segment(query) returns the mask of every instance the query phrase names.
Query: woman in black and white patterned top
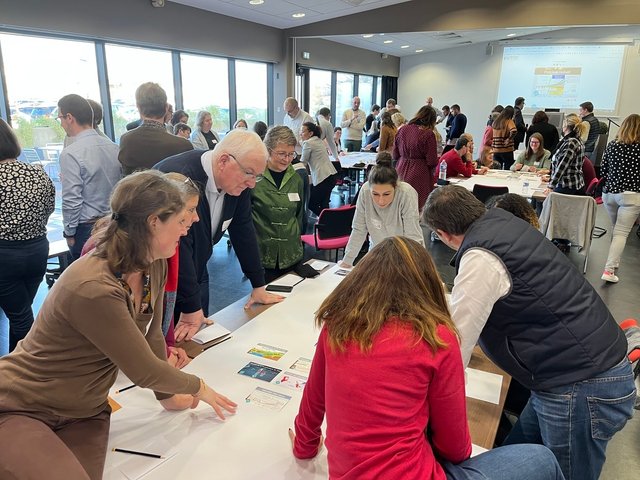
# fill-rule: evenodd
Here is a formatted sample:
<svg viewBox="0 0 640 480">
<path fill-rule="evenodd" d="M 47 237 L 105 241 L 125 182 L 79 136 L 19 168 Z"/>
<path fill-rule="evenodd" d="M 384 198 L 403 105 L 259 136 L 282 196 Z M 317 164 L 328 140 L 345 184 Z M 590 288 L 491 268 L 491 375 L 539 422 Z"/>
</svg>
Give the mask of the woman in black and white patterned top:
<svg viewBox="0 0 640 480">
<path fill-rule="evenodd" d="M 31 306 L 39 285 L 45 273 L 49 247 L 46 235 L 46 227 L 49 217 L 54 210 L 55 194 L 53 183 L 41 167 L 30 165 L 16 160 L 21 150 L 16 137 L 11 128 L 4 120 L 0 119 L 0 254 L 2 265 L 0 272 L 0 307 L 9 319 L 9 352 L 14 349 L 18 341 L 24 338 L 33 323 L 33 314 Z"/>
<path fill-rule="evenodd" d="M 631 114 L 623 122 L 615 139 L 607 145 L 604 153 L 601 171 L 604 179 L 603 196 L 603 201 L 613 224 L 613 236 L 603 274 L 601 279 L 614 283 L 619 281 L 615 271 L 619 266 L 620 258 L 625 246 L 627 238 L 636 220 L 640 214 L 640 114 Z"/>
</svg>

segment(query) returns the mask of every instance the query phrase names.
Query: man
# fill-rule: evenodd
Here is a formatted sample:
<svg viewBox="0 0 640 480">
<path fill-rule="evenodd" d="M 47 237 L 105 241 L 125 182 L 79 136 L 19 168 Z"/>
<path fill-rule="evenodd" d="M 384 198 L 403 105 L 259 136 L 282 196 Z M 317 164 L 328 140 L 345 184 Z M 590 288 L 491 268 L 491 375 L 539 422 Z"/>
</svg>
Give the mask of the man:
<svg viewBox="0 0 640 480">
<path fill-rule="evenodd" d="M 72 143 L 63 149 L 59 157 L 62 194 L 63 233 L 69 247 L 73 260 L 80 257 L 82 248 L 89 237 L 95 221 L 110 212 L 109 198 L 115 185 L 121 178 L 121 167 L 118 161 L 118 146 L 109 139 L 101 135 L 94 129 L 95 113 L 89 101 L 75 93 L 63 97 L 58 101 L 59 119 L 62 126 L 69 138 L 73 139 Z"/>
<path fill-rule="evenodd" d="M 430 96 L 428 96 L 425 101 L 425 103 L 428 107 L 429 106 L 433 107 L 433 98 Z"/>
<path fill-rule="evenodd" d="M 467 119 L 465 115 L 461 113 L 459 105 L 455 104 L 451 106 L 451 120 L 448 141 L 448 143 L 454 145 L 457 140 L 465 131 L 467 123 Z"/>
<path fill-rule="evenodd" d="M 460 334 L 463 363 L 467 365 L 477 340 L 490 359 L 531 391 L 531 397 L 505 443 L 542 443 L 554 452 L 567 480 L 596 480 L 601 472 L 608 440 L 631 418 L 635 396 L 632 370 L 626 357 L 627 344 L 624 334 L 596 291 L 563 254 L 536 229 L 526 222 L 499 208 L 487 209 L 466 189 L 453 184 L 435 189 L 427 200 L 422 219 L 447 245 L 458 251 L 455 260 L 456 275 L 451 296 L 451 314 Z"/>
<path fill-rule="evenodd" d="M 297 156 L 300 157 L 302 152 L 302 148 L 300 136 L 299 134 L 302 124 L 308 122 L 315 123 L 311 115 L 299 108 L 298 101 L 292 97 L 288 97 L 284 102 L 283 108 L 286 113 L 284 117 L 283 124 L 292 130 L 297 140 L 297 143 L 295 149 Z"/>
<path fill-rule="evenodd" d="M 469 178 L 473 174 L 479 174 L 483 175 L 487 172 L 488 168 L 483 166 L 480 170 L 475 169 L 473 162 L 466 159 L 468 153 L 473 153 L 473 139 L 466 136 L 463 136 L 456 141 L 455 147 L 442 155 L 435 170 L 435 176 L 437 177 L 439 173 L 441 163 L 444 162 L 447 164 L 447 178 L 462 176 Z"/>
<path fill-rule="evenodd" d="M 366 116 L 365 112 L 359 109 L 360 103 L 360 98 L 356 96 L 352 100 L 352 108 L 347 110 L 343 113 L 341 125 L 343 130 L 344 144 L 346 150 L 350 152 L 359 152 L 362 147 L 362 142 L 363 128 L 366 122 Z"/>
<path fill-rule="evenodd" d="M 514 104 L 514 121 L 517 131 L 517 132 L 514 138 L 514 149 L 518 150 L 520 143 L 524 141 L 527 128 L 524 121 L 522 111 L 524 107 L 525 103 L 525 99 L 522 97 L 516 97 Z"/>
<path fill-rule="evenodd" d="M 177 123 L 174 127 L 173 131 L 174 135 L 179 136 L 186 139 L 189 139 L 191 135 L 192 130 L 191 129 L 186 123 Z"/>
<path fill-rule="evenodd" d="M 386 101 L 385 106 L 380 111 L 378 115 L 378 121 L 382 114 L 388 111 L 392 114 L 401 111 L 400 107 L 397 104 L 395 99 L 391 98 Z"/>
<path fill-rule="evenodd" d="M 436 125 L 440 124 L 444 122 L 443 133 L 442 137 L 446 140 L 450 139 L 449 138 L 450 124 L 450 120 L 452 120 L 450 113 L 450 108 L 448 105 L 444 105 L 441 110 L 438 116 L 436 121 Z"/>
<path fill-rule="evenodd" d="M 190 141 L 167 132 L 165 124 L 165 119 L 168 107 L 166 92 L 156 83 L 148 82 L 139 86 L 135 92 L 136 102 L 142 121 L 140 126 L 122 135 L 120 142 L 120 150 L 118 158 L 123 167 L 124 174 L 127 175 L 134 172 L 151 168 L 161 160 L 172 155 L 194 149 Z"/>
<path fill-rule="evenodd" d="M 593 164 L 595 161 L 595 157 L 594 153 L 596 145 L 600 132 L 600 123 L 593 113 L 594 106 L 593 106 L 592 102 L 587 101 L 580 104 L 579 114 L 583 121 L 588 122 L 590 126 L 587 139 L 585 142 L 585 154 L 591 161 Z"/>
<path fill-rule="evenodd" d="M 251 198 L 250 191 L 261 178 L 266 166 L 268 151 L 256 133 L 242 129 L 236 129 L 228 133 L 214 149 L 206 152 L 196 150 L 175 155 L 160 162 L 155 168 L 164 172 L 179 172 L 193 180 L 200 189 L 201 195 L 197 210 L 200 221 L 192 225 L 187 236 L 181 239 L 179 249 L 179 276 L 175 315 L 179 320 L 175 330 L 176 340 L 189 339 L 196 333 L 208 315 L 209 295 L 209 278 L 207 270 L 207 263 L 212 253 L 212 246 L 218 242 L 227 229 L 244 274 L 251 282 L 253 289 L 246 308 L 255 303 L 269 304 L 281 301 L 282 297 L 265 292 L 264 270 L 261 263 L 251 212 Z"/>
<path fill-rule="evenodd" d="M 317 119 L 322 132 L 322 139 L 324 139 L 332 156 L 335 161 L 339 161 L 339 154 L 334 137 L 334 128 L 331 122 L 331 113 L 330 109 L 326 107 L 323 107 L 318 110 Z"/>
<path fill-rule="evenodd" d="M 98 134 L 106 138 L 109 138 L 100 130 L 99 125 L 101 124 L 103 115 L 103 109 L 101 104 L 91 99 L 87 99 L 93 111 L 93 127 Z M 64 147 L 68 146 L 75 141 L 75 138 L 70 136 L 66 135 L 63 142 Z"/>
<path fill-rule="evenodd" d="M 375 104 L 371 107 L 371 112 L 366 118 L 365 125 L 363 129 L 365 136 L 365 146 L 373 142 L 379 138 L 380 134 L 380 127 L 378 119 L 379 114 L 381 109 L 379 105 Z"/>
</svg>

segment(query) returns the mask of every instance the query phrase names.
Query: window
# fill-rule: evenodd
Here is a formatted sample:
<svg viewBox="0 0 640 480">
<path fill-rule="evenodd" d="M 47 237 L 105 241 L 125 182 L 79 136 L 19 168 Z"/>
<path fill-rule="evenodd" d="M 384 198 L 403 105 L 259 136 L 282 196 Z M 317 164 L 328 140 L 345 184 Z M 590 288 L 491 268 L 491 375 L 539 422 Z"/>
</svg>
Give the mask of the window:
<svg viewBox="0 0 640 480">
<path fill-rule="evenodd" d="M 213 121 L 212 129 L 217 132 L 227 132 L 230 128 L 229 105 L 228 60 L 226 59 L 187 54 L 180 54 L 181 64 L 184 108 L 190 116 L 189 122 L 195 130 L 195 122 L 198 111 L 204 110 L 211 113 Z"/>
<path fill-rule="evenodd" d="M 235 64 L 236 74 L 236 89 L 237 119 L 244 119 L 247 123 L 250 129 L 258 121 L 262 121 L 268 123 L 267 111 L 268 107 L 267 90 L 267 64 L 263 63 L 243 61 L 236 60 Z"/>
<path fill-rule="evenodd" d="M 382 107 L 386 106 L 383 102 L 382 95 L 382 77 L 377 77 L 376 96 L 376 103 Z"/>
<path fill-rule="evenodd" d="M 0 34 L 0 43 L 2 50 L 12 126 L 23 148 L 34 149 L 41 160 L 46 161 L 58 156 L 53 150 L 47 150 L 47 144 L 62 143 L 66 134 L 56 119 L 58 99 L 72 93 L 100 101 L 94 43 L 90 42 L 83 42 L 9 34 Z"/>
<path fill-rule="evenodd" d="M 354 75 L 338 72 L 337 74 L 336 97 L 336 110 L 335 114 L 336 122 L 337 124 L 341 118 L 342 119 L 343 112 L 352 107 L 354 79 Z"/>
<path fill-rule="evenodd" d="M 168 103 L 174 104 L 175 98 L 173 81 L 171 56 L 170 52 L 150 49 L 107 44 L 105 48 L 112 110 L 116 142 L 126 130 L 126 125 L 139 118 L 135 100 L 135 91 L 141 84 L 152 81 L 159 84 L 166 91 Z M 140 68 L 141 64 L 145 68 Z"/>
<path fill-rule="evenodd" d="M 361 101 L 360 109 L 369 114 L 372 104 L 373 98 L 373 77 L 371 76 L 360 75 L 358 83 L 358 95 Z"/>
<path fill-rule="evenodd" d="M 310 69 L 310 93 L 309 97 L 310 101 L 309 112 L 313 117 L 321 107 L 331 108 L 331 72 L 323 70 Z M 335 111 L 334 116 L 335 119 Z"/>
</svg>

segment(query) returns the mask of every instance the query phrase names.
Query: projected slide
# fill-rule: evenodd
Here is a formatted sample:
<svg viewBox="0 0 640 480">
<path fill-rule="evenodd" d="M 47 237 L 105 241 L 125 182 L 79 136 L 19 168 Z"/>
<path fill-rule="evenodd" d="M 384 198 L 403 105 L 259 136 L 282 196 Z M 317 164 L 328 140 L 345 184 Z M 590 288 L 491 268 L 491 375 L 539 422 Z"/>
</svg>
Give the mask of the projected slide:
<svg viewBox="0 0 640 480">
<path fill-rule="evenodd" d="M 569 110 L 576 110 L 579 104 L 585 101 L 591 101 L 599 112 L 614 112 L 616 108 L 625 45 L 553 45 L 549 46 L 505 47 L 504 51 L 497 103 L 504 104 L 512 104 L 517 96 L 525 96 L 527 109 L 559 108 Z"/>
</svg>

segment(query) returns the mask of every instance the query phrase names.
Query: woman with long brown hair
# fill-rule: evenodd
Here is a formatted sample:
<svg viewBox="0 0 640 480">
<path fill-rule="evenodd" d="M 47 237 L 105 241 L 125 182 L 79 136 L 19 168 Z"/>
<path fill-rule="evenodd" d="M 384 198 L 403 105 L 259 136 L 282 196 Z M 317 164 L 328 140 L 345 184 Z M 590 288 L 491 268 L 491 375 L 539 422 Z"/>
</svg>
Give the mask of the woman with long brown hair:
<svg viewBox="0 0 640 480">
<path fill-rule="evenodd" d="M 431 258 L 422 245 L 405 237 L 391 237 L 382 241 L 365 257 L 322 304 L 316 315 L 316 323 L 322 329 L 295 425 L 295 433 L 290 431 L 294 455 L 299 458 L 311 458 L 316 456 L 322 444 L 321 426 L 326 412 L 329 477 L 345 480 L 367 478 L 474 479 L 487 478 L 564 479 L 553 454 L 546 447 L 535 445 L 517 445 L 496 449 L 471 459 L 471 442 L 467 421 L 462 361 L 457 334 L 448 309 L 444 287 Z"/>
<path fill-rule="evenodd" d="M 514 138 L 517 133 L 517 129 L 513 119 L 514 115 L 514 108 L 510 105 L 505 108 L 492 123 L 492 148 L 494 155 L 494 160 L 502 164 L 503 169 L 510 169 L 514 162 Z"/>
<path fill-rule="evenodd" d="M 544 141 L 543 136 L 539 133 L 533 133 L 527 140 L 527 149 L 519 154 L 515 162 L 511 167 L 511 171 L 535 172 L 540 175 L 549 173 L 550 165 L 550 152 L 544 146 Z"/>
</svg>

